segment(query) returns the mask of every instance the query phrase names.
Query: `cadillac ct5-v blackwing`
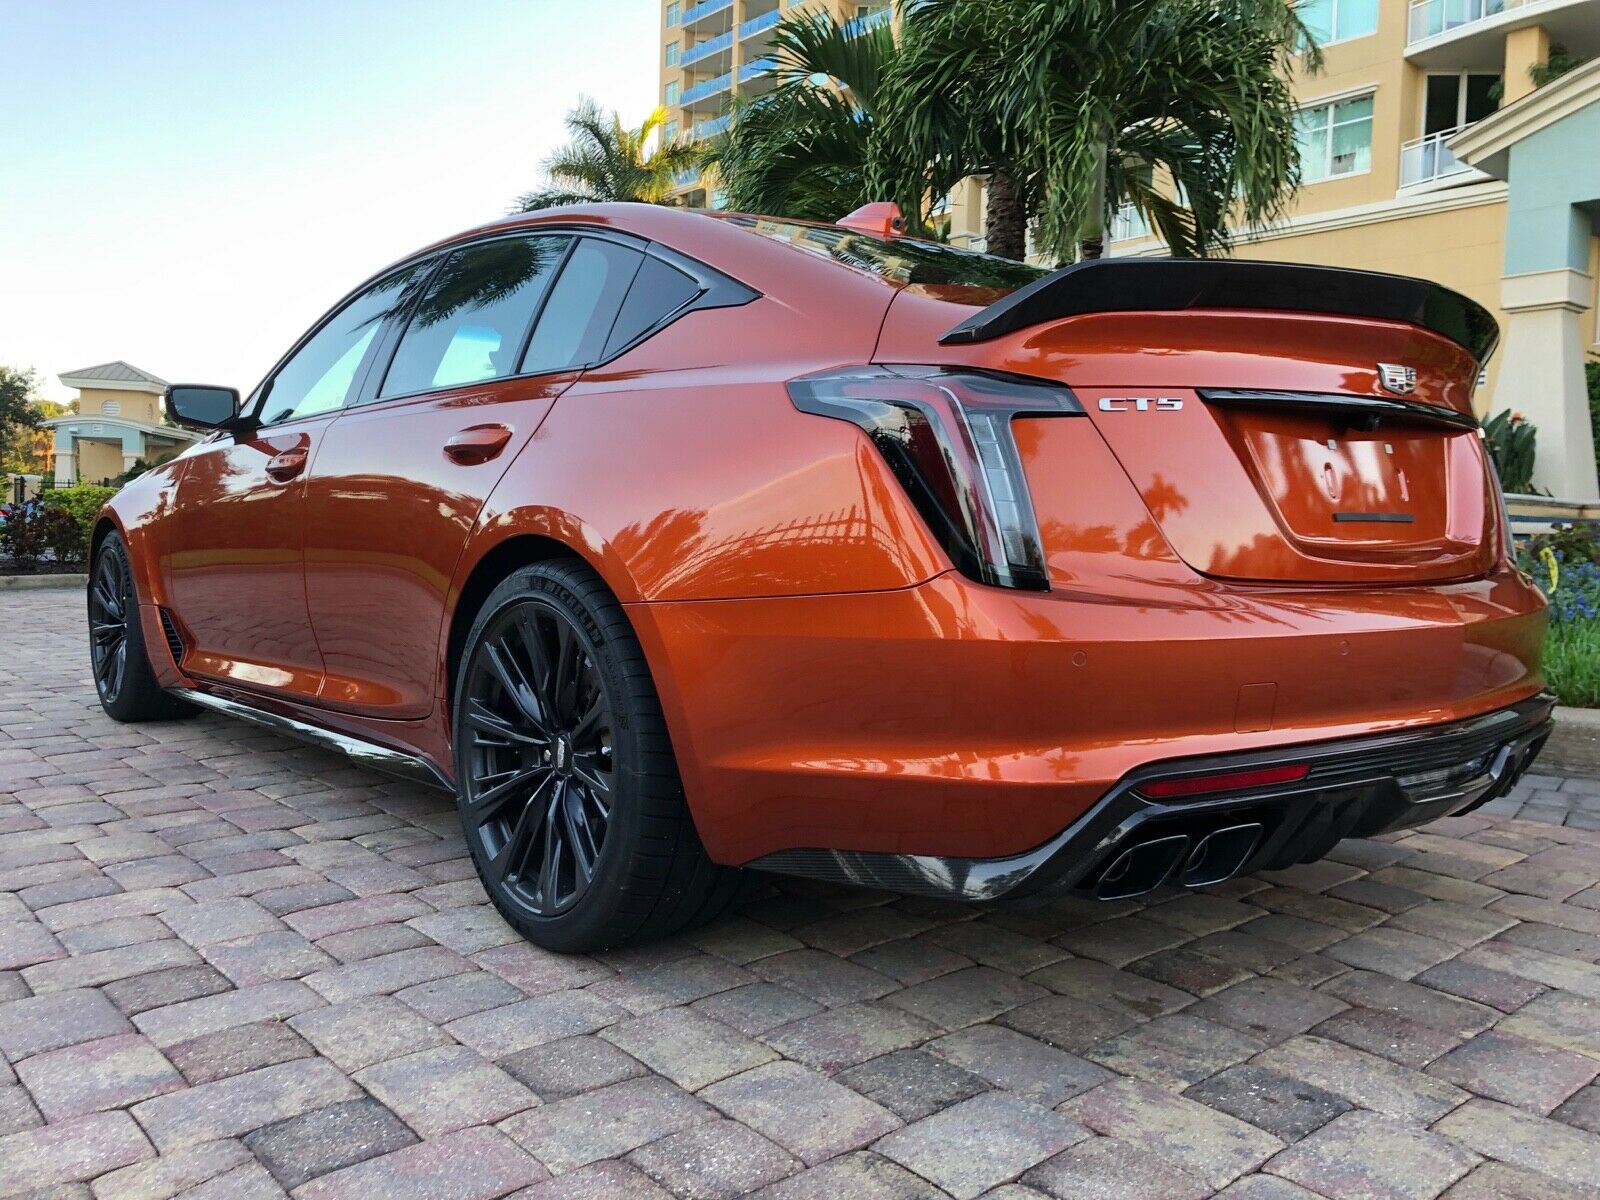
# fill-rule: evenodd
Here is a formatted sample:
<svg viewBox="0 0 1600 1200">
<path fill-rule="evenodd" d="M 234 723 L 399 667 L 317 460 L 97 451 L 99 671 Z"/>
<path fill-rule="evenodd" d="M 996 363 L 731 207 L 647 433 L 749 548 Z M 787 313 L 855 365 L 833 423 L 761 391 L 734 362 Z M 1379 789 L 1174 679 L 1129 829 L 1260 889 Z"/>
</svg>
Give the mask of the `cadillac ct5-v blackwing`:
<svg viewBox="0 0 1600 1200">
<path fill-rule="evenodd" d="M 137 721 L 208 707 L 261 722 L 454 790 L 473 861 L 500 912 L 535 943 L 570 951 L 671 932 L 722 908 L 749 867 L 977 901 L 1080 892 L 1111 898 L 1319 858 L 1341 838 L 1406 827 L 1486 803 L 1527 768 L 1550 728 L 1539 670 L 1544 602 L 1510 561 L 1503 503 L 1472 414 L 1471 392 L 1497 337 L 1493 319 L 1472 301 L 1425 281 L 1246 261 L 1106 260 L 1049 271 L 904 237 L 892 206 L 871 206 L 835 225 L 617 204 L 522 215 L 445 240 L 378 273 L 317 322 L 244 401 L 230 388 L 173 386 L 168 412 L 211 436 L 122 489 L 96 523 L 89 600 L 94 678 L 107 713 Z"/>
</svg>

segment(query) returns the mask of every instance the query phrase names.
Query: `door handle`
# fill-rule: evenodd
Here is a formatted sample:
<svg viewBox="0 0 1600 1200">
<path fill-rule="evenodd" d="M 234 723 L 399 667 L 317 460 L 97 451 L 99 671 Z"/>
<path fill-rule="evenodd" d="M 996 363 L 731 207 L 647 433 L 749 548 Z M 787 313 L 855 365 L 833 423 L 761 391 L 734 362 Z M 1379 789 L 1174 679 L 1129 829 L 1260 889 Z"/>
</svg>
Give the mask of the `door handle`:
<svg viewBox="0 0 1600 1200">
<path fill-rule="evenodd" d="M 268 461 L 265 471 L 269 478 L 277 482 L 287 482 L 299 476 L 305 468 L 307 461 L 307 451 L 303 448 L 294 448 L 279 453 Z"/>
<path fill-rule="evenodd" d="M 512 429 L 502 424 L 485 424 L 466 428 L 452 435 L 444 444 L 443 451 L 448 458 L 461 465 L 477 465 L 495 458 L 504 448 L 512 436 Z"/>
</svg>

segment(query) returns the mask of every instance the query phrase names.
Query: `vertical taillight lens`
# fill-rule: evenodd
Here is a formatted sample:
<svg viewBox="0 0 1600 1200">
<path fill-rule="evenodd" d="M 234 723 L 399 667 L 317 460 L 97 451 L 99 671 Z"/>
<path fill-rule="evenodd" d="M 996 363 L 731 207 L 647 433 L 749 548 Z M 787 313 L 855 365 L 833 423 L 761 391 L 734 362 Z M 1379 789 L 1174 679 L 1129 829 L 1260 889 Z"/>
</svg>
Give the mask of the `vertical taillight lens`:
<svg viewBox="0 0 1600 1200">
<path fill-rule="evenodd" d="M 798 378 L 787 384 L 793 402 L 801 411 L 853 422 L 867 433 L 959 570 L 986 584 L 1037 590 L 1049 588 L 1036 519 L 1010 424 L 1015 416 L 1082 416 L 1082 408 L 1067 387 L 1056 383 L 970 369 L 894 365 L 851 368 Z"/>
</svg>

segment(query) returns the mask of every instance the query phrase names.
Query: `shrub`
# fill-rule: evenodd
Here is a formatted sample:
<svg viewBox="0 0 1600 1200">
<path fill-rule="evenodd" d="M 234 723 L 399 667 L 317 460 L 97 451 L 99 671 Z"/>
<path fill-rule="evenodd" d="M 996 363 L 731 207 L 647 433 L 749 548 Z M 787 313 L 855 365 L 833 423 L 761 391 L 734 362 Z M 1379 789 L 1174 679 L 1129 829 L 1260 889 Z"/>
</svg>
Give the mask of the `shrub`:
<svg viewBox="0 0 1600 1200">
<path fill-rule="evenodd" d="M 1482 422 L 1486 448 L 1498 474 L 1503 490 L 1508 493 L 1530 494 L 1534 492 L 1532 481 L 1536 449 L 1536 428 L 1519 413 L 1506 410 Z"/>
<path fill-rule="evenodd" d="M 1558 563 L 1600 563 L 1600 529 L 1590 524 L 1556 524 L 1551 525 L 1551 532 L 1533 535 L 1519 545 L 1519 561 L 1530 574 L 1538 573 L 1532 563 L 1538 561 L 1546 549 L 1553 552 Z"/>
<path fill-rule="evenodd" d="M 76 544 L 65 557 L 70 560 L 80 560 L 87 557 L 89 537 L 100 509 L 116 492 L 116 488 L 85 484 L 70 487 L 51 489 L 42 495 L 45 506 L 62 510 L 70 514 L 76 522 L 78 535 Z"/>
<path fill-rule="evenodd" d="M 0 506 L 0 548 L 16 560 L 27 561 L 37 558 L 44 549 L 43 532 L 39 517 L 43 507 L 37 499 Z"/>
</svg>

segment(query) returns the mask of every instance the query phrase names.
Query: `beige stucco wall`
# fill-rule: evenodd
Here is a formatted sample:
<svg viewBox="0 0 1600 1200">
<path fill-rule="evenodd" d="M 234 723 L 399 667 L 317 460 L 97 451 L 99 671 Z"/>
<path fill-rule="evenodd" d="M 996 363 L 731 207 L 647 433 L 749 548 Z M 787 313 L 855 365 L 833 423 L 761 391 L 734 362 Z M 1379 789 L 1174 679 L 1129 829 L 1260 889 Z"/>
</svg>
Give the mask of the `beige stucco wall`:
<svg viewBox="0 0 1600 1200">
<path fill-rule="evenodd" d="M 122 473 L 124 469 L 121 442 L 105 442 L 84 440 L 80 439 L 77 444 L 77 477 L 79 481 L 97 482 L 103 479 L 114 478 Z"/>
<path fill-rule="evenodd" d="M 80 388 L 80 414 L 84 416 L 104 415 L 104 405 L 109 400 L 120 410 L 117 415 L 122 419 L 153 425 L 160 423 L 159 411 L 160 397 L 150 393 L 127 390 Z"/>
</svg>

